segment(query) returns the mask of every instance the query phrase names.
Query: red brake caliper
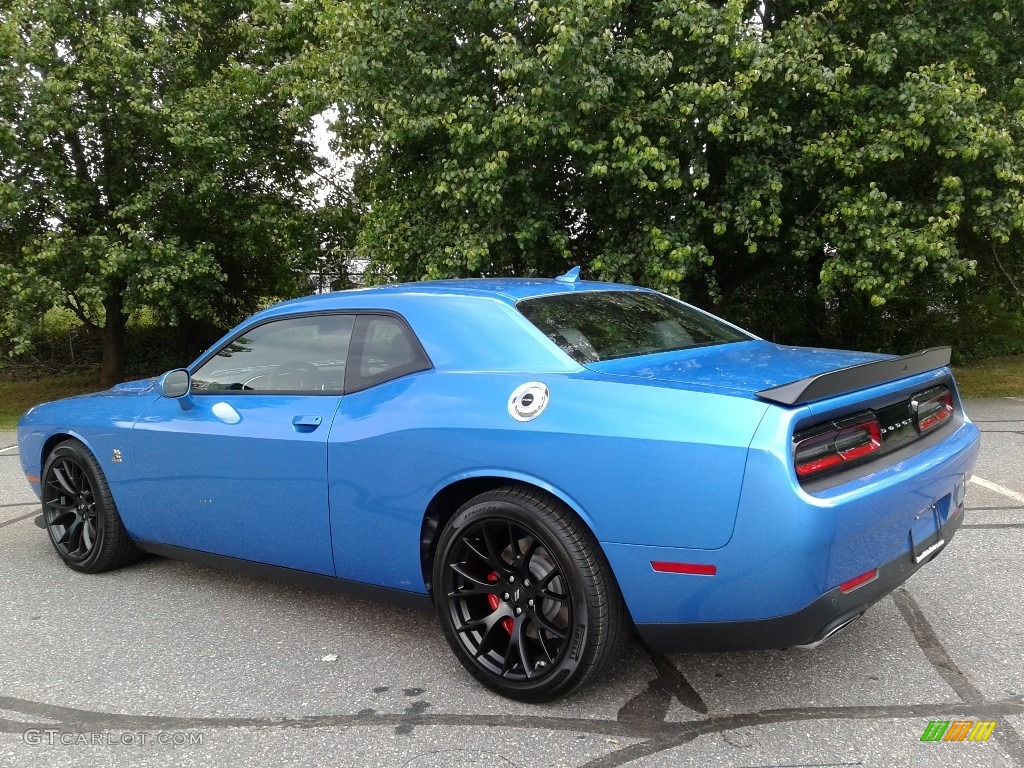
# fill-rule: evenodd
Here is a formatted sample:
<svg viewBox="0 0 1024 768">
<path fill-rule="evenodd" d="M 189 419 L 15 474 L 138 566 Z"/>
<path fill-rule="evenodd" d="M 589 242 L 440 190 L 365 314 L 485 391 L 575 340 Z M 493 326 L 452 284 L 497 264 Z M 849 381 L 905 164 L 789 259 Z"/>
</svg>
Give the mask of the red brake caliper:
<svg viewBox="0 0 1024 768">
<path fill-rule="evenodd" d="M 501 601 L 497 594 L 492 593 L 487 595 L 487 601 L 489 606 L 492 611 L 497 611 L 501 605 Z M 514 627 L 514 623 L 512 617 L 506 617 L 501 620 L 502 627 L 510 637 Z M 493 571 L 486 576 L 487 581 L 494 583 L 498 581 L 499 577 L 497 571 Z"/>
</svg>

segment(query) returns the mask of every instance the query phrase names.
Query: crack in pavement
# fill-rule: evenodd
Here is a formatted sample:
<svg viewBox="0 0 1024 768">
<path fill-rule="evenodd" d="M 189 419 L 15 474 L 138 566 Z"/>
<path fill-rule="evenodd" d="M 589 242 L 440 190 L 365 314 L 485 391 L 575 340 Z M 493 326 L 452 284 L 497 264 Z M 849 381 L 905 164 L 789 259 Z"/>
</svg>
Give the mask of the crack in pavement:
<svg viewBox="0 0 1024 768">
<path fill-rule="evenodd" d="M 976 703 L 964 703 L 786 708 L 739 713 L 715 714 L 696 720 L 672 722 L 657 720 L 622 722 L 618 720 L 534 715 L 425 714 L 426 707 L 414 705 L 401 713 L 379 713 L 372 709 L 353 714 L 311 715 L 298 718 L 278 717 L 205 717 L 119 714 L 78 709 L 0 695 L 0 709 L 41 719 L 16 720 L 0 717 L 0 733 L 20 733 L 31 728 L 82 731 L 224 729 L 246 728 L 257 729 L 304 729 L 338 727 L 394 727 L 409 726 L 494 727 L 517 729 L 543 729 L 652 740 L 633 747 L 672 742 L 669 746 L 675 746 L 703 735 L 753 726 L 787 722 L 841 719 L 863 720 L 916 718 L 969 715 L 987 718 L 1024 714 L 1024 696 Z M 601 762 L 586 764 L 606 766 L 613 763 Z"/>
<path fill-rule="evenodd" d="M 952 659 L 916 601 L 903 586 L 891 595 L 926 659 L 959 698 L 959 702 L 928 704 L 786 708 L 736 713 L 710 713 L 707 704 L 678 667 L 666 656 L 644 646 L 658 675 L 618 710 L 616 720 L 533 715 L 426 714 L 431 704 L 421 699 L 413 702 L 400 713 L 381 713 L 369 708 L 354 714 L 315 715 L 297 718 L 281 717 L 257 717 L 219 718 L 120 714 L 77 709 L 0 695 L 0 710 L 25 715 L 25 720 L 0 717 L 0 732 L 21 733 L 33 728 L 72 732 L 213 729 L 250 729 L 388 727 L 397 735 L 411 735 L 415 727 L 490 727 L 579 733 L 640 740 L 584 763 L 580 768 L 618 768 L 634 761 L 679 747 L 705 735 L 730 732 L 737 729 L 785 723 L 828 720 L 945 719 L 992 719 L 1024 714 L 1024 695 L 990 701 Z M 1024 740 L 1011 724 L 994 732 L 993 737 L 1017 766 L 1024 768 Z M 686 721 L 666 721 L 673 700 L 705 717 Z M 1024 527 L 1019 524 L 971 524 L 974 528 Z M 425 692 L 421 689 L 405 689 L 404 694 L 412 699 Z M 37 515 L 36 511 L 0 525 L 7 525 Z"/>
<path fill-rule="evenodd" d="M 664 655 L 649 652 L 659 676 L 619 710 L 617 720 L 531 715 L 426 714 L 429 702 L 415 701 L 401 713 L 381 713 L 369 708 L 354 714 L 314 715 L 299 718 L 279 717 L 201 717 L 119 714 L 67 707 L 0 695 L 0 710 L 27 716 L 24 721 L 0 717 L 0 732 L 19 733 L 32 729 L 72 732 L 214 729 L 311 729 L 316 728 L 393 727 L 396 734 L 411 734 L 414 727 L 444 726 L 448 727 L 538 729 L 642 740 L 585 763 L 581 768 L 618 768 L 635 760 L 681 746 L 705 735 L 730 732 L 736 729 L 785 723 L 830 720 L 938 719 L 991 719 L 1024 714 L 1024 695 L 989 701 L 949 657 L 918 606 L 904 589 L 896 591 L 898 607 L 930 663 L 957 694 L 961 702 L 900 705 L 808 707 L 784 708 L 738 713 L 714 714 L 696 720 L 669 722 L 665 720 L 672 697 L 701 713 L 707 713 L 707 706 L 676 666 Z M 1017 765 L 1024 766 L 1024 744 L 1011 725 L 992 734 Z M 413 697 L 424 691 L 410 689 L 406 695 Z"/>
<path fill-rule="evenodd" d="M 366 709 L 353 714 L 329 714 L 298 717 L 217 717 L 120 714 L 73 708 L 0 695 L 0 711 L 24 717 L 0 717 L 0 733 L 22 734 L 31 729 L 67 732 L 234 729 L 393 728 L 396 735 L 411 735 L 416 727 L 495 728 L 565 732 L 640 740 L 589 761 L 580 768 L 618 768 L 634 761 L 685 745 L 705 735 L 729 733 L 738 729 L 787 723 L 835 720 L 868 721 L 898 719 L 997 719 L 1024 715 L 1024 694 L 1001 699 L 989 699 L 953 660 L 918 604 L 903 586 L 891 596 L 927 661 L 956 695 L 959 701 L 923 704 L 863 706 L 797 707 L 726 713 L 709 712 L 707 704 L 678 667 L 667 657 L 644 646 L 657 674 L 643 689 L 619 709 L 615 720 L 537 715 L 428 714 L 431 703 L 417 697 L 426 692 L 421 689 L 405 689 L 405 696 L 416 699 L 399 714 Z M 1018 767 L 1024 768 L 1024 740 L 1009 722 L 991 736 Z M 673 699 L 703 717 L 682 721 L 666 721 Z M 962 526 L 975 529 L 1022 528 L 1021 523 L 975 523 Z M 38 508 L 28 514 L 0 523 L 2 528 L 38 515 Z"/>
<path fill-rule="evenodd" d="M 394 730 L 396 735 L 407 735 L 412 733 L 415 725 L 420 724 L 422 714 L 432 705 L 424 700 L 415 701 L 402 713 L 406 720 Z M 402 691 L 406 697 L 415 697 L 420 695 L 425 692 L 422 688 L 409 688 Z"/>
<path fill-rule="evenodd" d="M 920 608 L 904 586 L 892 593 L 893 600 L 910 629 L 914 637 L 929 663 L 965 703 L 981 703 L 985 697 L 956 664 L 949 655 Z"/>
<path fill-rule="evenodd" d="M 38 515 L 38 509 L 33 509 L 33 511 L 7 521 L 0 522 L 0 528 L 8 526 L 36 516 Z"/>
<path fill-rule="evenodd" d="M 641 723 L 652 720 L 663 721 L 667 715 L 673 698 L 692 710 L 702 714 L 708 714 L 708 706 L 678 668 L 665 656 L 652 650 L 638 638 L 638 642 L 645 648 L 658 674 L 656 678 L 649 681 L 645 690 L 635 696 L 620 708 L 617 714 L 617 721 L 621 723 Z"/>
<path fill-rule="evenodd" d="M 937 634 L 919 606 L 904 586 L 893 592 L 894 602 L 910 628 L 919 646 L 929 662 L 938 673 L 966 704 L 976 705 L 986 703 L 984 694 L 956 664 L 946 650 Z M 1018 766 L 1024 766 L 1024 740 L 1012 725 L 993 734 L 993 739 L 999 743 Z"/>
</svg>

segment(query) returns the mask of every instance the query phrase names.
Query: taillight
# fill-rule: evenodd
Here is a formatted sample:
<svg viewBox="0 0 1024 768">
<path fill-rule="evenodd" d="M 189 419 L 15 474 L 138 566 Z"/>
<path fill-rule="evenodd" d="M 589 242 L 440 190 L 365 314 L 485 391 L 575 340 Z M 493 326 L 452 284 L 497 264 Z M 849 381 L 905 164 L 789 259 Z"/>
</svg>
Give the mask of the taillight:
<svg viewBox="0 0 1024 768">
<path fill-rule="evenodd" d="M 911 402 L 911 407 L 915 416 L 918 433 L 922 435 L 935 428 L 949 421 L 953 413 L 953 404 L 951 392 L 943 386 L 915 395 Z"/>
<path fill-rule="evenodd" d="M 802 438 L 798 435 L 794 450 L 794 461 L 796 473 L 800 479 L 807 479 L 833 471 L 837 471 L 865 459 L 881 449 L 881 429 L 877 416 L 868 412 L 839 423 L 834 422 L 826 428 L 814 430 L 814 433 Z"/>
</svg>

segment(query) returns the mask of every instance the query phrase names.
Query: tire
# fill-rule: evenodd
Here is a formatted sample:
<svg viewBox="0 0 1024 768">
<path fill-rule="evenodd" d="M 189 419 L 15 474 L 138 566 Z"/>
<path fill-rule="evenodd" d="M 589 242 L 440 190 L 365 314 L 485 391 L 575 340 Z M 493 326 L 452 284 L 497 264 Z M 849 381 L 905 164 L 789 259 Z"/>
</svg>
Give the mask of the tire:
<svg viewBox="0 0 1024 768">
<path fill-rule="evenodd" d="M 622 597 L 604 556 L 590 532 L 569 508 L 539 491 L 525 486 L 508 486 L 479 495 L 462 506 L 445 526 L 438 543 L 433 566 L 433 597 L 442 630 L 460 662 L 482 684 L 501 695 L 524 702 L 543 702 L 565 696 L 607 669 L 617 659 L 627 633 L 628 617 Z"/>
<path fill-rule="evenodd" d="M 42 501 L 44 522 L 54 549 L 68 567 L 83 573 L 98 573 L 125 565 L 137 559 L 140 554 L 124 527 L 100 466 L 89 450 L 77 440 L 68 440 L 58 445 L 48 456 L 43 469 L 42 484 Z"/>
</svg>

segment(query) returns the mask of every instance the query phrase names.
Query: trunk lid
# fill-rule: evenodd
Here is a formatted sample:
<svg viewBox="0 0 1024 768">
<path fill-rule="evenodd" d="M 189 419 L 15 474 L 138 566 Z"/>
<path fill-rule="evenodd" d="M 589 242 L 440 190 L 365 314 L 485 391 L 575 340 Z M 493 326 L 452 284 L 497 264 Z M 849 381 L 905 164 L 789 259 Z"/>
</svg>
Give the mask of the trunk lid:
<svg viewBox="0 0 1024 768">
<path fill-rule="evenodd" d="M 604 375 L 630 378 L 675 385 L 730 391 L 751 397 L 762 391 L 838 369 L 891 358 L 891 356 L 874 353 L 778 345 L 764 340 L 751 340 L 741 342 L 662 353 L 609 360 L 585 364 L 588 370 Z"/>
</svg>

